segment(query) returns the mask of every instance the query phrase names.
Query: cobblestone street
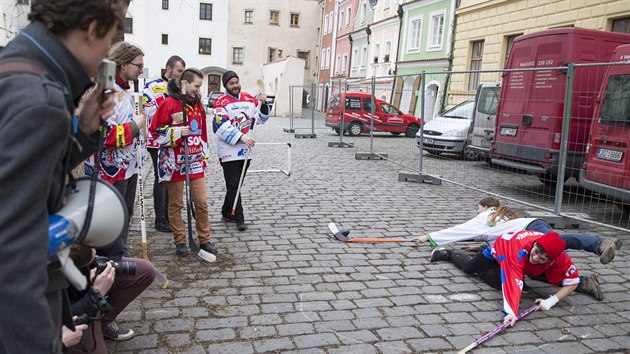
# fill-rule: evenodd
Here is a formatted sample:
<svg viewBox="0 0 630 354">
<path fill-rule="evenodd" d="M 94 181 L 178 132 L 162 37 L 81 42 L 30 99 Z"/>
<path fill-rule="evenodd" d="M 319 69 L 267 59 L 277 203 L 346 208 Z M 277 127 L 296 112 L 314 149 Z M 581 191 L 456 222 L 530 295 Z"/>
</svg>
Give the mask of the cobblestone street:
<svg viewBox="0 0 630 354">
<path fill-rule="evenodd" d="M 456 353 L 502 323 L 502 294 L 445 262 L 429 263 L 430 246 L 412 243 L 348 244 L 335 240 L 326 226 L 332 221 L 351 230 L 351 237 L 383 237 L 410 238 L 465 221 L 475 215 L 476 202 L 487 195 L 448 183 L 438 185 L 398 182 L 399 167 L 390 162 L 355 160 L 354 149 L 327 148 L 328 130 L 314 139 L 299 139 L 282 131 L 289 119 L 273 117 L 268 124 L 256 128 L 256 142 L 291 143 L 291 175 L 273 172 L 248 172 L 242 193 L 248 231 L 237 232 L 235 225 L 221 222 L 220 210 L 225 190 L 223 176 L 214 151 L 215 137 L 210 135 L 212 150 L 206 181 L 213 242 L 220 248 L 216 263 L 210 264 L 192 255 L 184 258 L 176 256 L 171 234 L 153 230 L 152 172 L 144 189 L 150 259 L 171 283 L 167 290 L 153 284 L 117 318 L 119 324 L 133 328 L 137 337 L 125 342 L 106 342 L 111 353 L 363 353 Z M 630 234 L 592 225 L 583 233 L 622 237 L 626 243 L 612 263 L 603 266 L 596 255 L 569 251 L 581 274 L 597 273 L 606 299 L 600 302 L 586 295 L 576 293 L 546 312 L 534 312 L 480 346 L 474 353 L 628 353 L 630 338 Z M 287 145 L 257 146 L 251 170 L 285 168 Z M 521 311 L 532 305 L 534 299 L 554 293 L 556 288 L 528 279 L 532 291 L 522 296 Z M 140 212 L 136 209 L 128 238 L 134 257 L 141 257 Z"/>
</svg>

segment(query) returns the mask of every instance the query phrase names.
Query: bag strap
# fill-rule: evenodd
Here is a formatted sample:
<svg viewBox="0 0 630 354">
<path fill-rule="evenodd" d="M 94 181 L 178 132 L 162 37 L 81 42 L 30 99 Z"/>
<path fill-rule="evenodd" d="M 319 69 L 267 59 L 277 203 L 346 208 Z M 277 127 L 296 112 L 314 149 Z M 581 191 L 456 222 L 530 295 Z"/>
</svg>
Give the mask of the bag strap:
<svg viewBox="0 0 630 354">
<path fill-rule="evenodd" d="M 23 61 L 7 61 L 9 62 L 0 63 L 0 77 L 15 73 L 29 73 L 37 75 L 41 75 L 46 71 L 39 66 L 29 62 Z"/>
</svg>

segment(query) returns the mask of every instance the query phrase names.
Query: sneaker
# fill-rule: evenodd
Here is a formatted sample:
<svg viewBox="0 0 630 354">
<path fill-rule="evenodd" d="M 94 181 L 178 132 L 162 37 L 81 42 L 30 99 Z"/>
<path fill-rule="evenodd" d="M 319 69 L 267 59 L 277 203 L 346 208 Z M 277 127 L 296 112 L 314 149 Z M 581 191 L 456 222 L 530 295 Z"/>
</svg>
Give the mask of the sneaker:
<svg viewBox="0 0 630 354">
<path fill-rule="evenodd" d="M 115 321 L 107 322 L 108 323 L 103 322 L 102 331 L 104 337 L 116 341 L 124 341 L 133 338 L 135 334 L 133 330 L 128 328 L 120 327 Z"/>
<path fill-rule="evenodd" d="M 176 244 L 176 255 L 181 256 L 185 256 L 189 255 L 189 250 L 186 244 Z"/>
<path fill-rule="evenodd" d="M 590 295 L 598 301 L 602 301 L 604 297 L 599 282 L 597 275 L 592 273 L 586 277 L 582 285 L 582 293 Z"/>
<path fill-rule="evenodd" d="M 155 226 L 155 230 L 156 230 L 160 232 L 165 232 L 169 233 L 172 231 L 170 226 L 168 222 L 164 221 L 156 221 Z"/>
<path fill-rule="evenodd" d="M 600 262 L 603 264 L 607 264 L 611 262 L 614 258 L 616 254 L 617 249 L 621 248 L 622 242 L 619 238 L 608 238 L 603 240 L 600 244 L 598 251 L 600 255 Z"/>
<path fill-rule="evenodd" d="M 436 248 L 432 250 L 430 257 L 430 262 L 441 261 L 441 260 L 446 261 L 450 259 L 449 251 L 444 248 Z"/>
<path fill-rule="evenodd" d="M 200 248 L 205 251 L 213 254 L 217 254 L 218 250 L 217 247 L 210 242 L 208 242 L 206 243 L 200 244 Z"/>
<path fill-rule="evenodd" d="M 240 231 L 244 231 L 248 229 L 248 228 L 244 221 L 240 222 L 237 221 L 236 223 L 237 225 L 237 230 Z"/>
</svg>

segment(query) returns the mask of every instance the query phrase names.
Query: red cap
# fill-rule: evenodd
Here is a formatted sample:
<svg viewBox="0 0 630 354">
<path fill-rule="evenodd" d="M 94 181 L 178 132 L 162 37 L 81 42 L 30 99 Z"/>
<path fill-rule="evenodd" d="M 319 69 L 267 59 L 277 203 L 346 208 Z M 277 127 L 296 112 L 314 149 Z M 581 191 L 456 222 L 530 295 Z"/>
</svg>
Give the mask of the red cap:
<svg viewBox="0 0 630 354">
<path fill-rule="evenodd" d="M 559 237 L 558 233 L 554 232 L 550 232 L 545 234 L 536 240 L 536 243 L 544 250 L 548 257 L 550 261 L 554 260 L 560 256 L 564 251 L 566 247 L 566 243 Z"/>
</svg>

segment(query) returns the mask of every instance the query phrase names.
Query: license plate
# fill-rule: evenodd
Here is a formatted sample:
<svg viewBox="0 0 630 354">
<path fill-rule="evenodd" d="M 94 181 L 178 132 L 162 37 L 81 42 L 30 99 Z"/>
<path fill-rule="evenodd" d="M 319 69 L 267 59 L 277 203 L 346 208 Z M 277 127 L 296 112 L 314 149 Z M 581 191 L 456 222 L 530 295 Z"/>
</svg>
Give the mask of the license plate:
<svg viewBox="0 0 630 354">
<path fill-rule="evenodd" d="M 432 139 L 428 139 L 424 138 L 423 141 L 424 144 L 433 144 L 434 142 L 434 140 Z"/>
<path fill-rule="evenodd" d="M 618 151 L 601 148 L 598 148 L 597 153 L 597 158 L 605 160 L 617 162 L 621 161 L 623 155 L 623 151 Z"/>
<path fill-rule="evenodd" d="M 517 130 L 517 128 L 512 128 L 502 127 L 500 131 L 500 135 L 505 136 L 516 136 Z"/>
</svg>

